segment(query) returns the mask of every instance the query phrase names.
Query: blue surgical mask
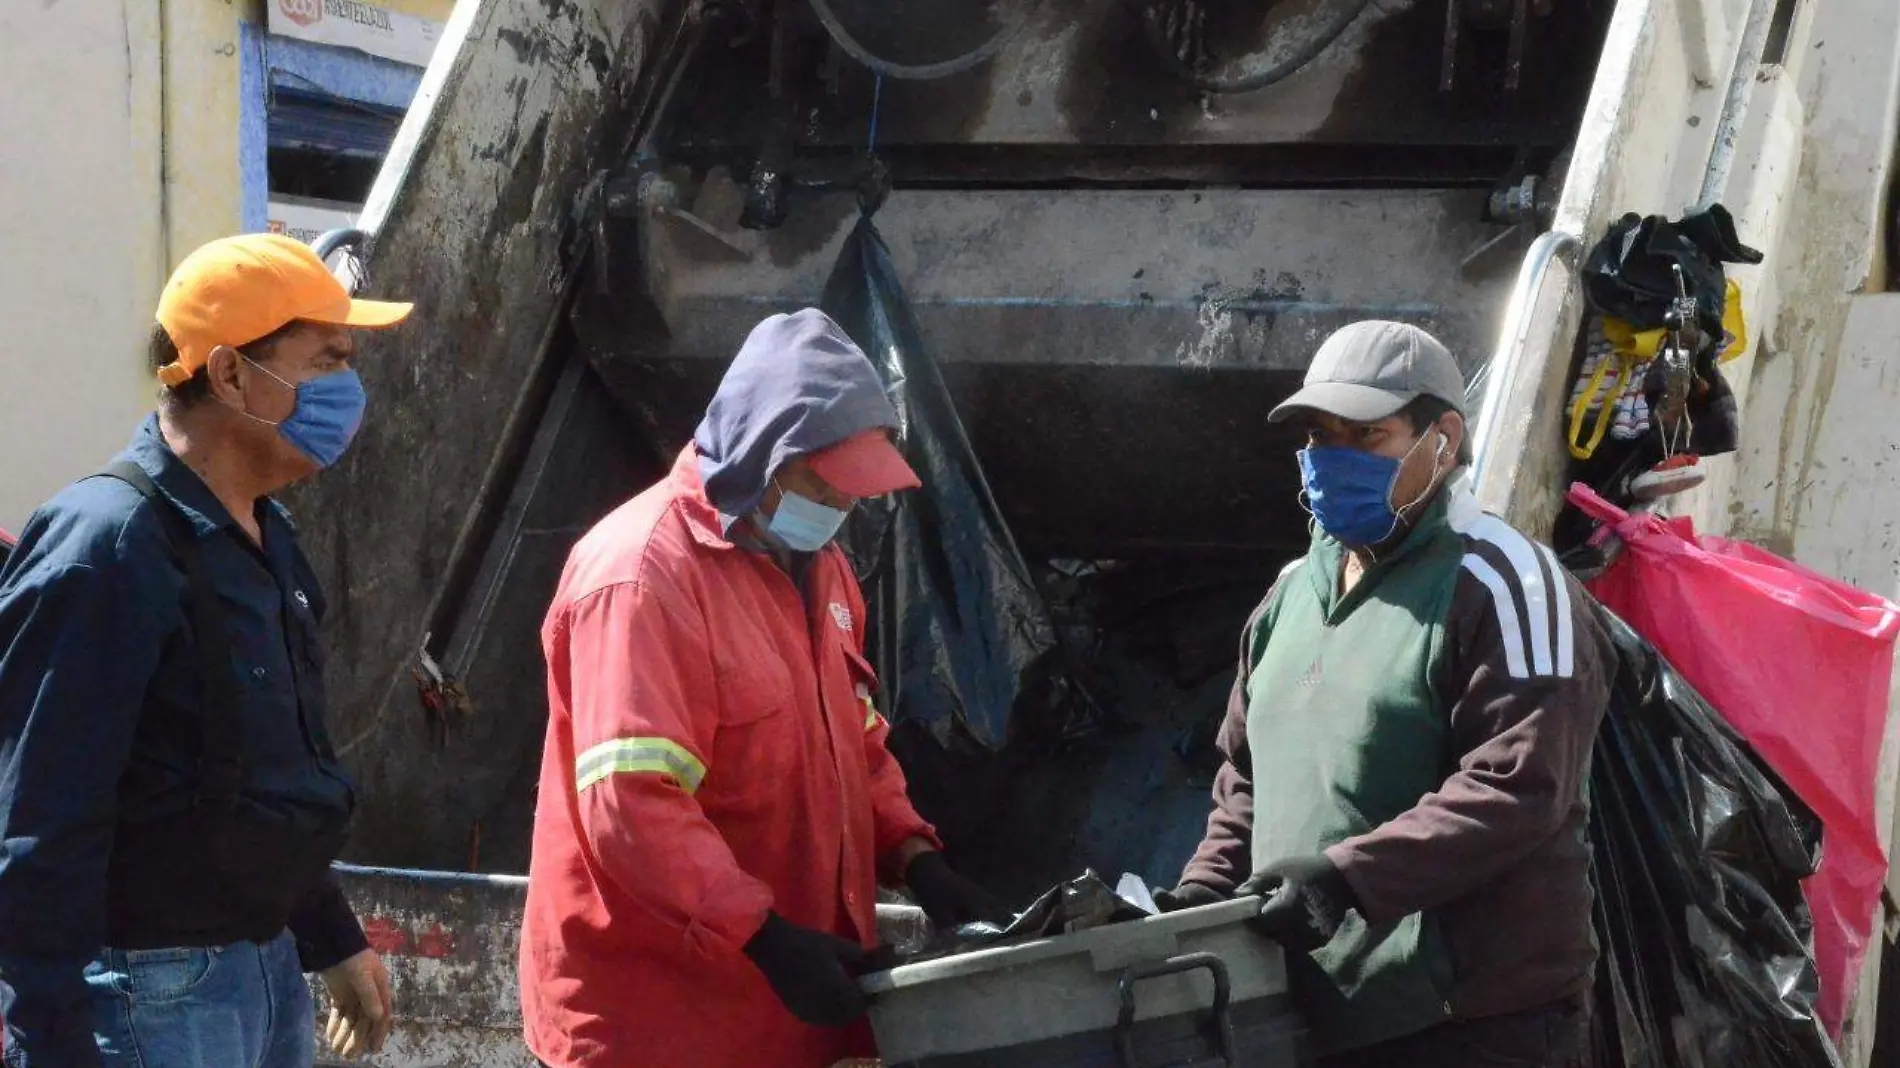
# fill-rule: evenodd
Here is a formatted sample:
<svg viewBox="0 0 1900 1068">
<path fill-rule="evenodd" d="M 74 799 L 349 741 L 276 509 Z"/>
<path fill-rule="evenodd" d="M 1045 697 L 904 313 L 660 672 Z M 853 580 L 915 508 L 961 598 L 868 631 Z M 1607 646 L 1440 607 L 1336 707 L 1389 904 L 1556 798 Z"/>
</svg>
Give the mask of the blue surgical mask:
<svg viewBox="0 0 1900 1068">
<path fill-rule="evenodd" d="M 803 553 L 816 553 L 831 542 L 846 520 L 847 513 L 809 499 L 781 487 L 781 495 L 777 508 L 765 527 L 765 533 L 788 549 Z"/>
<path fill-rule="evenodd" d="M 1307 506 L 1323 531 L 1345 545 L 1362 548 L 1382 545 L 1398 533 L 1405 513 L 1429 495 L 1434 485 L 1429 485 L 1418 499 L 1396 508 L 1390 499 L 1405 458 L 1395 459 L 1355 449 L 1329 446 L 1316 446 L 1300 450 L 1299 460 Z M 1437 458 L 1442 459 L 1444 438 L 1437 434 Z"/>
<path fill-rule="evenodd" d="M 366 395 L 357 372 L 347 369 L 329 373 L 293 385 L 246 357 L 248 364 L 296 393 L 292 414 L 283 421 L 274 423 L 246 412 L 251 418 L 277 427 L 280 434 L 320 468 L 329 468 L 343 455 L 361 426 L 366 406 Z"/>
</svg>

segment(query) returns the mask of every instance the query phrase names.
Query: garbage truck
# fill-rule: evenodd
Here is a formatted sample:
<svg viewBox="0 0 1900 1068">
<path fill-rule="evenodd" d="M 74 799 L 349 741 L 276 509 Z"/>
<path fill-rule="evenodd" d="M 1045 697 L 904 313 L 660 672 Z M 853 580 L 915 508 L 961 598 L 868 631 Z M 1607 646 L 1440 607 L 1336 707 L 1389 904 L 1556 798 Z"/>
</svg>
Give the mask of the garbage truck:
<svg viewBox="0 0 1900 1068">
<path fill-rule="evenodd" d="M 410 330 L 364 341 L 360 364 L 375 410 L 349 457 L 289 501 L 329 590 L 333 728 L 362 800 L 343 875 L 372 939 L 395 971 L 402 1022 L 380 1064 L 481 1066 L 531 1063 L 520 1039 L 513 962 L 546 710 L 538 626 L 569 546 L 589 524 L 663 475 L 749 328 L 766 314 L 820 304 L 841 250 L 866 214 L 881 233 L 1008 538 L 1027 563 L 1065 692 L 1025 686 L 1010 700 L 885 709 L 919 803 L 969 873 L 1018 898 L 1090 867 L 1168 884 L 1199 837 L 1237 633 L 1273 574 L 1307 544 L 1289 431 L 1265 422 L 1331 329 L 1363 318 L 1425 325 L 1461 357 L 1471 383 L 1475 488 L 1486 507 L 1543 536 L 1557 523 L 1570 462 L 1562 433 L 1586 311 L 1579 271 L 1585 251 L 1617 217 L 1727 205 L 1764 263 L 1734 270 L 1757 353 L 1730 374 L 1748 416 L 1740 453 L 1665 507 L 1722 528 L 1759 498 L 1752 471 L 1817 473 L 1824 410 L 1857 332 L 1849 293 L 1882 289 L 1900 18 L 1861 0 L 1003 0 L 460 0 L 354 232 L 326 236 L 323 252 L 366 293 L 400 293 L 422 310 Z M 1864 1064 L 1874 1040 L 1871 1008 L 1849 1024 L 1848 1050 Z"/>
</svg>

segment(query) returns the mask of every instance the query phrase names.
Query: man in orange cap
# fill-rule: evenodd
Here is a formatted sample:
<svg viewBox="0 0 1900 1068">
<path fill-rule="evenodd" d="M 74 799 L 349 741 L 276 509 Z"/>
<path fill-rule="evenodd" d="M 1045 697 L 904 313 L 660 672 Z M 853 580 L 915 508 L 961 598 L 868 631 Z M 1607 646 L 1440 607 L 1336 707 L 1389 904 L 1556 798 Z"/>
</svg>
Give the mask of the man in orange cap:
<svg viewBox="0 0 1900 1068">
<path fill-rule="evenodd" d="M 767 319 L 750 334 L 670 477 L 608 516 L 573 549 L 543 631 L 550 681 L 550 719 L 540 784 L 520 966 L 526 1034 L 533 1052 L 555 1068 L 638 1064 L 655 1068 L 819 1068 L 871 1051 L 854 974 L 876 939 L 876 885 L 905 883 L 937 926 L 960 925 L 988 914 L 983 892 L 945 865 L 933 830 L 913 810 L 872 696 L 877 683 L 862 653 L 866 611 L 852 569 L 832 541 L 855 502 L 920 485 L 890 437 L 898 419 L 869 360 L 828 317 L 813 309 Z"/>
<path fill-rule="evenodd" d="M 325 604 L 286 515 L 270 495 L 336 461 L 359 426 L 364 408 L 350 328 L 395 326 L 411 306 L 352 299 L 308 247 L 284 236 L 250 235 L 212 242 L 185 258 L 162 292 L 150 345 L 151 367 L 162 386 L 160 405 L 113 464 L 65 489 L 32 516 L 0 574 L 0 996 L 8 1068 L 310 1066 L 315 1024 L 303 973 L 320 971 L 336 1001 L 330 1036 L 340 1052 L 379 1048 L 391 1024 L 387 975 L 329 871 L 353 811 L 354 795 L 326 732 L 318 626 Z"/>
</svg>

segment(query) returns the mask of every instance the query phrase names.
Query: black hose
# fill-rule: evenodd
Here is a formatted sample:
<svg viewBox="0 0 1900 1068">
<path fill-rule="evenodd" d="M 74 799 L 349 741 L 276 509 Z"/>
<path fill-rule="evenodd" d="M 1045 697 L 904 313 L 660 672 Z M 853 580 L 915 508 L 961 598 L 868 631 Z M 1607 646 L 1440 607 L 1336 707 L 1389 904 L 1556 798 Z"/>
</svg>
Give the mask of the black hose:
<svg viewBox="0 0 1900 1068">
<path fill-rule="evenodd" d="M 1332 45 L 1371 4 L 1371 0 L 1357 0 L 1343 4 L 1332 19 L 1310 38 L 1302 42 L 1292 53 L 1270 67 L 1234 76 L 1215 76 L 1198 71 L 1178 56 L 1153 14 L 1153 5 L 1142 15 L 1145 36 L 1163 59 L 1172 74 L 1197 89 L 1210 93 L 1231 94 L 1250 92 L 1278 82 L 1304 67 Z"/>
<path fill-rule="evenodd" d="M 1005 5 L 1015 8 L 1017 13 L 992 38 L 968 53 L 946 61 L 929 64 L 906 64 L 884 59 L 870 53 L 849 31 L 837 17 L 828 0 L 809 0 L 812 10 L 835 44 L 850 57 L 877 74 L 899 80 L 930 80 L 943 78 L 975 67 L 997 55 L 1021 29 L 1041 0 L 1025 0 Z"/>
</svg>

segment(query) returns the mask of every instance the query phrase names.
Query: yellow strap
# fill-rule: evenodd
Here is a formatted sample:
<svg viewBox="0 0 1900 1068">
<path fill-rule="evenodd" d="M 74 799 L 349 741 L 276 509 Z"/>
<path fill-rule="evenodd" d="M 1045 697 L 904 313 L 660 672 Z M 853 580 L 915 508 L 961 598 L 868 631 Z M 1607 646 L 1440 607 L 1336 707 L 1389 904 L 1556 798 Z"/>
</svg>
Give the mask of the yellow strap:
<svg viewBox="0 0 1900 1068">
<path fill-rule="evenodd" d="M 1588 444 L 1581 443 L 1585 416 L 1603 384 L 1609 370 L 1613 364 L 1622 369 L 1614 386 L 1624 387 L 1628 384 L 1624 376 L 1632 367 L 1630 361 L 1620 351 L 1604 355 L 1585 389 L 1581 393 L 1572 408 L 1568 442 L 1569 453 L 1577 460 L 1588 460 L 1603 441 L 1614 415 L 1615 399 L 1610 390 L 1604 390 L 1598 417 Z"/>
<path fill-rule="evenodd" d="M 1741 287 L 1734 279 L 1727 279 L 1723 320 L 1723 329 L 1728 341 L 1717 357 L 1717 362 L 1724 363 L 1734 360 L 1747 352 L 1749 347 L 1747 329 L 1742 301 Z"/>
<path fill-rule="evenodd" d="M 672 780 L 689 794 L 696 792 L 706 775 L 705 765 L 684 747 L 667 739 L 655 737 L 631 737 L 612 740 L 595 745 L 580 755 L 576 761 L 576 792 L 581 792 L 615 774 L 626 773 L 656 774 Z"/>
<path fill-rule="evenodd" d="M 1619 354 L 1646 362 L 1657 355 L 1668 333 L 1664 327 L 1638 331 L 1628 321 L 1606 316 L 1600 321 L 1604 337 Z"/>
<path fill-rule="evenodd" d="M 1668 330 L 1660 328 L 1637 332 L 1627 321 L 1605 316 L 1601 322 L 1604 336 L 1619 353 L 1645 362 L 1657 355 Z M 1733 279 L 1726 279 L 1723 321 L 1725 344 L 1717 356 L 1717 362 L 1729 362 L 1746 353 L 1749 347 L 1747 328 L 1739 283 Z"/>
</svg>

